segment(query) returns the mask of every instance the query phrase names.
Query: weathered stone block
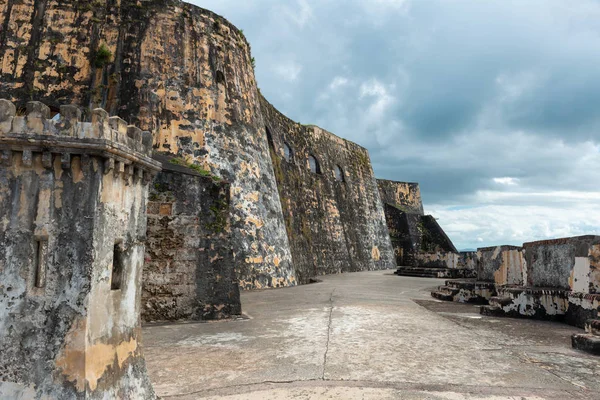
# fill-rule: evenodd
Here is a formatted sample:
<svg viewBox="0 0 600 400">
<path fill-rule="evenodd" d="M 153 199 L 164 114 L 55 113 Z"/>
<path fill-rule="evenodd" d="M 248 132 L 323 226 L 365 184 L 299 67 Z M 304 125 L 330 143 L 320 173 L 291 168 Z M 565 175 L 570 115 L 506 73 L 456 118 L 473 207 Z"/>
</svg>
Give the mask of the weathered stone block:
<svg viewBox="0 0 600 400">
<path fill-rule="evenodd" d="M 600 236 L 584 236 L 549 240 L 526 243 L 523 246 L 525 250 L 527 265 L 527 286 L 547 287 L 565 289 L 585 293 L 595 293 L 599 285 L 597 269 L 599 263 L 598 258 L 600 251 Z"/>
<path fill-rule="evenodd" d="M 118 143 L 128 144 L 127 139 L 127 128 L 128 124 L 124 120 L 117 116 L 109 117 L 109 125 L 112 130 L 113 135 L 112 140 Z"/>
<path fill-rule="evenodd" d="M 493 282 L 499 285 L 523 285 L 526 272 L 526 264 L 522 248 L 517 246 L 511 246 L 506 245 L 500 246 L 481 248 L 477 249 L 478 261 L 478 280 L 483 281 Z"/>
<path fill-rule="evenodd" d="M 45 126 L 48 122 L 48 118 L 50 117 L 50 111 L 49 107 L 44 104 L 40 102 L 35 101 L 31 101 L 27 103 L 26 110 L 27 114 L 26 119 L 26 124 L 28 132 L 39 134 L 44 134 Z"/>
<path fill-rule="evenodd" d="M 4 99 L 0 99 L 0 134 L 6 134 L 11 132 L 13 119 L 16 114 L 16 109 L 15 105 L 11 102 Z"/>
<path fill-rule="evenodd" d="M 109 114 L 104 110 L 100 108 L 97 108 L 92 111 L 92 124 L 93 130 L 92 137 L 102 139 L 115 140 L 112 136 L 111 128 L 109 122 Z"/>
<path fill-rule="evenodd" d="M 81 121 L 82 114 L 80 109 L 76 106 L 70 105 L 60 106 L 60 118 L 56 126 L 58 130 L 60 135 L 67 136 L 78 137 L 78 132 L 79 124 Z"/>
<path fill-rule="evenodd" d="M 138 151 L 143 152 L 142 147 L 142 130 L 135 126 L 131 125 L 127 127 L 127 136 L 130 140 L 130 143 L 132 143 L 132 147 L 134 148 Z"/>
</svg>

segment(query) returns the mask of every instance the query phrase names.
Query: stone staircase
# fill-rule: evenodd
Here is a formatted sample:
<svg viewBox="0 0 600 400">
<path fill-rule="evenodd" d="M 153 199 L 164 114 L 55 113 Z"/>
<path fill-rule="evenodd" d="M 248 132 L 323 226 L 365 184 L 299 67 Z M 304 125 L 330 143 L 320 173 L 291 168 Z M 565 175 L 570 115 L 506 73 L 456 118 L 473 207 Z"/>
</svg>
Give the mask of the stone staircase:
<svg viewBox="0 0 600 400">
<path fill-rule="evenodd" d="M 581 350 L 595 354 L 600 356 L 600 319 L 593 320 L 587 320 L 585 324 L 585 334 L 576 334 L 572 335 L 572 347 Z"/>
<path fill-rule="evenodd" d="M 474 279 L 466 279 L 462 280 L 450 280 L 446 281 L 444 286 L 439 286 L 437 290 L 431 292 L 432 297 L 446 301 L 452 301 L 464 303 L 487 304 L 489 298 L 493 296 L 496 292 L 494 283 L 477 281 Z"/>
<path fill-rule="evenodd" d="M 489 304 L 480 307 L 480 312 L 482 315 L 499 317 L 500 316 L 506 316 L 505 307 L 509 306 L 513 303 L 513 299 L 511 297 L 501 296 L 492 296 L 489 300 Z"/>
<path fill-rule="evenodd" d="M 394 274 L 401 276 L 432 278 L 469 278 L 475 274 L 475 271 L 464 269 L 456 269 L 436 267 L 399 267 Z"/>
<path fill-rule="evenodd" d="M 444 278 L 447 273 L 448 268 L 440 268 L 418 267 L 399 267 L 395 274 L 399 276 L 421 277 L 430 278 Z"/>
</svg>

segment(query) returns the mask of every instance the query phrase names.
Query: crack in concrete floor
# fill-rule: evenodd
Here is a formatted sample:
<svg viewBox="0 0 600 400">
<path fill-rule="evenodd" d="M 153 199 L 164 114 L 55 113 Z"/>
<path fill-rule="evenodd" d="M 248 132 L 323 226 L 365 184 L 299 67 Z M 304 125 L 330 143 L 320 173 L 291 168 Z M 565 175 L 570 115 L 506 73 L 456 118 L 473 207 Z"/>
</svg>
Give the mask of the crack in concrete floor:
<svg viewBox="0 0 600 400">
<path fill-rule="evenodd" d="M 329 301 L 330 305 L 329 306 L 329 314 L 327 328 L 327 337 L 325 350 L 324 354 L 323 363 L 322 380 L 325 380 L 325 373 L 327 362 L 327 357 L 329 350 L 329 346 L 331 335 L 332 316 L 334 307 L 333 302 L 333 298 L 335 291 L 335 287 L 331 293 Z"/>
</svg>

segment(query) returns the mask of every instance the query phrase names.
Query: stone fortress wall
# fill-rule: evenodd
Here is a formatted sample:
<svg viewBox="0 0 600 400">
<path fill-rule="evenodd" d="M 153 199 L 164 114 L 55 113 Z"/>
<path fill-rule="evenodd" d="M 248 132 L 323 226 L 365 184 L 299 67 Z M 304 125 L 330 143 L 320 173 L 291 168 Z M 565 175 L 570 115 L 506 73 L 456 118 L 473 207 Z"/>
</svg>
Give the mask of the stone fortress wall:
<svg viewBox="0 0 600 400">
<path fill-rule="evenodd" d="M 35 0 L 9 1 L 1 4 L 0 62 L 0 98 L 12 99 L 21 107 L 25 99 L 35 98 L 53 107 L 70 103 L 89 109 L 99 107 L 153 133 L 155 150 L 175 154 L 199 165 L 231 183 L 231 238 L 241 287 L 247 289 L 295 285 L 296 279 L 261 112 L 259 97 L 252 65 L 249 45 L 241 32 L 221 17 L 209 11 L 175 0 L 134 0 L 85 2 L 79 1 Z"/>
<path fill-rule="evenodd" d="M 144 321 L 221 319 L 241 314 L 240 292 L 236 274 L 231 237 L 231 219 L 230 184 L 211 176 L 202 176 L 197 170 L 175 163 L 179 159 L 163 156 L 159 156 L 163 168 L 149 188 L 148 217 L 148 240 L 146 248 L 146 262 L 143 273 L 142 316 Z"/>
<path fill-rule="evenodd" d="M 381 179 L 377 179 L 378 189 L 382 202 L 398 209 L 403 212 L 410 214 L 424 215 L 424 210 L 420 190 L 419 183 L 399 182 Z"/>
<path fill-rule="evenodd" d="M 0 100 L 0 398 L 58 398 L 63 399 L 154 398 L 140 347 L 140 293 L 146 231 L 146 202 L 148 184 L 161 166 L 150 158 L 152 150 L 152 136 L 101 109 L 92 110 L 90 122 L 82 122 L 79 107 L 67 106 L 60 107 L 61 119 L 50 120 L 50 109 L 40 102 L 28 102 L 22 114 L 10 101 Z"/>
<path fill-rule="evenodd" d="M 459 254 L 453 243 L 433 216 L 425 215 L 418 183 L 396 182 L 396 181 L 377 179 L 378 191 L 383 202 L 386 219 L 391 238 L 397 265 L 400 267 L 396 273 L 405 276 L 442 277 L 465 277 L 474 275 L 475 266 L 469 254 Z"/>
<path fill-rule="evenodd" d="M 291 120 L 279 112 L 261 96 L 261 109 L 264 116 L 271 154 L 290 242 L 297 279 L 301 283 L 307 283 L 318 275 L 391 268 L 395 263 L 383 209 L 368 152 L 362 147 L 315 126 L 302 125 Z"/>
<path fill-rule="evenodd" d="M 49 0 L 6 1 L 1 5 L 0 62 L 0 97 L 14 100 L 19 111 L 28 99 L 43 100 L 55 114 L 60 104 L 70 103 L 81 109 L 85 120 L 97 106 L 152 133 L 155 157 L 162 157 L 163 169 L 150 187 L 151 197 L 148 209 L 148 246 L 143 295 L 143 315 L 146 320 L 221 318 L 240 313 L 239 291 L 231 286 L 235 280 L 241 289 L 262 289 L 307 283 L 321 274 L 392 268 L 396 263 L 381 197 L 392 195 L 394 205 L 411 206 L 420 221 L 411 225 L 419 242 L 412 252 L 420 256 L 422 243 L 434 243 L 426 255 L 425 265 L 450 265 L 439 252 L 438 239 L 446 236 L 433 218 L 423 215 L 418 185 L 392 183 L 390 193 L 378 190 L 367 150 L 317 127 L 294 123 L 276 110 L 257 91 L 250 48 L 241 31 L 215 13 L 175 0 L 134 0 L 85 2 Z"/>
</svg>

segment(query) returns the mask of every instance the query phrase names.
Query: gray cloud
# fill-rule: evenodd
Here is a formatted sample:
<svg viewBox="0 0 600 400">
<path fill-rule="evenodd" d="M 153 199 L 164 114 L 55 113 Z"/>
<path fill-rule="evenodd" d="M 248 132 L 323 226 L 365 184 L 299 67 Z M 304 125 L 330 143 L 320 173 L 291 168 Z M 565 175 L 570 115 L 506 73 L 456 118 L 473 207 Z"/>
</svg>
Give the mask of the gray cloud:
<svg viewBox="0 0 600 400">
<path fill-rule="evenodd" d="M 475 247 L 482 243 L 516 242 L 566 234 L 600 233 L 600 216 L 591 205 L 600 181 L 600 40 L 600 1 L 534 0 L 447 1 L 391 0 L 298 0 L 283 3 L 279 1 L 202 0 L 201 5 L 220 14 L 245 31 L 257 62 L 257 79 L 262 92 L 277 108 L 296 121 L 315 124 L 369 148 L 376 173 L 382 178 L 420 182 L 426 208 L 444 217 L 460 247 Z"/>
</svg>

